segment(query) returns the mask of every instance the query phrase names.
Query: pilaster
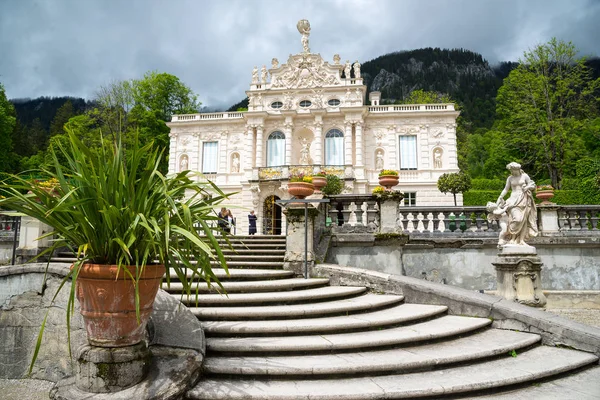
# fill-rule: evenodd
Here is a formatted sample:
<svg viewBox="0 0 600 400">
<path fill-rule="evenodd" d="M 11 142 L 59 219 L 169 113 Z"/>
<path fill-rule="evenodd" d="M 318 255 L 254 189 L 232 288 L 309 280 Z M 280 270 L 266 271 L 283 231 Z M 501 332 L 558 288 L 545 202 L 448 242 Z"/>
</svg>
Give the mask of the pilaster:
<svg viewBox="0 0 600 400">
<path fill-rule="evenodd" d="M 256 156 L 255 165 L 258 169 L 259 168 L 265 165 L 263 162 L 263 149 L 264 145 L 263 138 L 263 129 L 264 129 L 263 125 L 258 125 L 256 128 Z"/>
</svg>

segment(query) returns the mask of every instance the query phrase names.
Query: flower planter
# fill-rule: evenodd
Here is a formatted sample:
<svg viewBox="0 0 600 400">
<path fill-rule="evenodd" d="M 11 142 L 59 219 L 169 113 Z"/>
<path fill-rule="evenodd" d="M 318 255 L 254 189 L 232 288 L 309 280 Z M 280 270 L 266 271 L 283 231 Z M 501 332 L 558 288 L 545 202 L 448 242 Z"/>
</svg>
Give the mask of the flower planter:
<svg viewBox="0 0 600 400">
<path fill-rule="evenodd" d="M 313 194 L 314 192 L 314 186 L 312 183 L 302 182 L 288 182 L 288 193 L 293 196 L 297 198 L 302 199 Z"/>
<path fill-rule="evenodd" d="M 552 202 L 548 201 L 554 197 L 554 191 L 552 190 L 539 190 L 537 191 L 536 192 L 536 198 L 542 201 L 541 204 L 549 204 Z"/>
<path fill-rule="evenodd" d="M 149 317 L 152 312 L 153 304 L 165 270 L 164 265 L 147 265 L 144 269 L 138 285 L 139 293 L 139 322 L 136 316 L 135 294 L 136 290 L 135 283 L 128 274 L 136 275 L 136 266 L 121 267 L 120 272 L 117 265 L 84 264 L 78 274 L 76 291 L 90 344 L 95 346 L 106 347 L 122 347 L 137 344 L 145 338 L 145 328 Z M 126 268 L 130 273 L 125 272 Z"/>
<path fill-rule="evenodd" d="M 384 187 L 389 190 L 390 189 L 394 186 L 398 185 L 399 181 L 399 177 L 396 175 L 382 175 L 380 176 L 379 177 L 379 185 Z"/>
<path fill-rule="evenodd" d="M 322 188 L 326 186 L 327 182 L 327 181 L 326 177 L 317 176 L 313 176 L 313 184 L 315 188 L 315 190 L 320 192 Z"/>
</svg>

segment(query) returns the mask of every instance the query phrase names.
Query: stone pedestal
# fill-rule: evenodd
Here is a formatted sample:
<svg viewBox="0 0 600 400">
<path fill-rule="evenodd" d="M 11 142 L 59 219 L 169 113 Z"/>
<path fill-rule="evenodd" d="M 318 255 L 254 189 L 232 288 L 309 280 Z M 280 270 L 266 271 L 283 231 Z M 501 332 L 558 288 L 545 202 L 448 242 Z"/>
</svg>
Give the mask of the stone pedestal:
<svg viewBox="0 0 600 400">
<path fill-rule="evenodd" d="M 49 247 L 51 238 L 47 237 L 43 239 L 37 240 L 42 236 L 53 230 L 51 227 L 32 217 L 22 215 L 21 220 L 19 242 L 19 246 L 16 251 L 17 254 L 20 258 L 20 263 L 24 263 L 27 262 L 39 254 L 44 250 Z"/>
<path fill-rule="evenodd" d="M 117 392 L 135 385 L 142 381 L 148 373 L 151 359 L 151 353 L 146 343 L 142 341 L 136 345 L 116 348 L 108 348 L 86 345 L 79 348 L 77 358 L 77 372 L 74 386 L 85 392 L 98 393 L 110 393 Z"/>
<path fill-rule="evenodd" d="M 560 229 L 558 223 L 558 212 L 559 206 L 553 203 L 544 204 L 542 203 L 537 206 L 539 211 L 540 227 L 540 231 L 542 235 L 551 235 L 559 232 Z"/>
<path fill-rule="evenodd" d="M 305 276 L 305 271 L 304 260 L 306 255 L 308 271 L 308 277 L 310 277 L 310 271 L 314 265 L 313 235 L 314 229 L 314 219 L 318 212 L 316 208 L 309 204 L 307 207 L 308 223 L 305 225 L 305 211 L 304 204 L 293 204 L 283 211 L 286 216 L 287 224 L 286 251 L 284 261 L 284 268 L 293 271 L 295 274 Z M 307 235 L 306 246 L 306 253 L 305 252 L 305 231 Z"/>
<path fill-rule="evenodd" d="M 380 233 L 400 233 L 401 231 L 397 223 L 397 213 L 399 202 L 398 200 L 388 199 L 380 202 Z"/>
<path fill-rule="evenodd" d="M 544 307 L 546 303 L 546 299 L 542 291 L 541 284 L 541 271 L 542 265 L 541 258 L 537 256 L 535 247 L 524 245 L 505 245 L 494 262 L 492 263 L 495 267 L 497 275 L 497 295 L 509 300 L 534 307 Z"/>
</svg>

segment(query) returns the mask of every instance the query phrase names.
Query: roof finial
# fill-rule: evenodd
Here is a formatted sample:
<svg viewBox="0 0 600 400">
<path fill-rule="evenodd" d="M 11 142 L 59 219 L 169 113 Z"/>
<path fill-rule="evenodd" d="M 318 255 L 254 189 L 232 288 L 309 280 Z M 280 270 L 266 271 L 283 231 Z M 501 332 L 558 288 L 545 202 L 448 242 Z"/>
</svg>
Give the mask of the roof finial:
<svg viewBox="0 0 600 400">
<path fill-rule="evenodd" d="M 310 25 L 309 21 L 305 19 L 301 19 L 303 20 L 298 21 L 297 26 L 298 31 L 300 32 L 302 36 L 301 41 L 304 53 L 310 53 L 309 43 Z"/>
</svg>

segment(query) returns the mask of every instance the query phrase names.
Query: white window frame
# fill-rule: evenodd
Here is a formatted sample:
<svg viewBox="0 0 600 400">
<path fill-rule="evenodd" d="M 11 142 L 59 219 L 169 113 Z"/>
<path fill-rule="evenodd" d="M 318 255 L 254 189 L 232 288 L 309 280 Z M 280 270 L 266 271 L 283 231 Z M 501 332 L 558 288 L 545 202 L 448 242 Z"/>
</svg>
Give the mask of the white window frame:
<svg viewBox="0 0 600 400">
<path fill-rule="evenodd" d="M 206 141 L 202 143 L 202 173 L 207 174 L 216 174 L 218 171 L 218 165 L 219 145 L 218 141 Z"/>
<path fill-rule="evenodd" d="M 345 144 L 344 140 L 345 140 L 344 132 L 340 129 L 332 128 L 325 133 L 325 165 L 345 165 Z"/>
<path fill-rule="evenodd" d="M 269 134 L 267 141 L 267 160 L 266 167 L 274 167 L 281 166 L 285 165 L 285 154 L 286 138 L 284 133 L 280 131 L 274 131 Z"/>
<path fill-rule="evenodd" d="M 404 199 L 403 197 L 404 206 L 411 207 L 417 206 L 416 205 L 417 192 L 404 192 Z"/>
<path fill-rule="evenodd" d="M 418 170 L 417 145 L 417 135 L 398 135 L 399 157 L 399 162 L 400 170 Z M 414 146 L 410 144 L 413 142 Z"/>
</svg>

